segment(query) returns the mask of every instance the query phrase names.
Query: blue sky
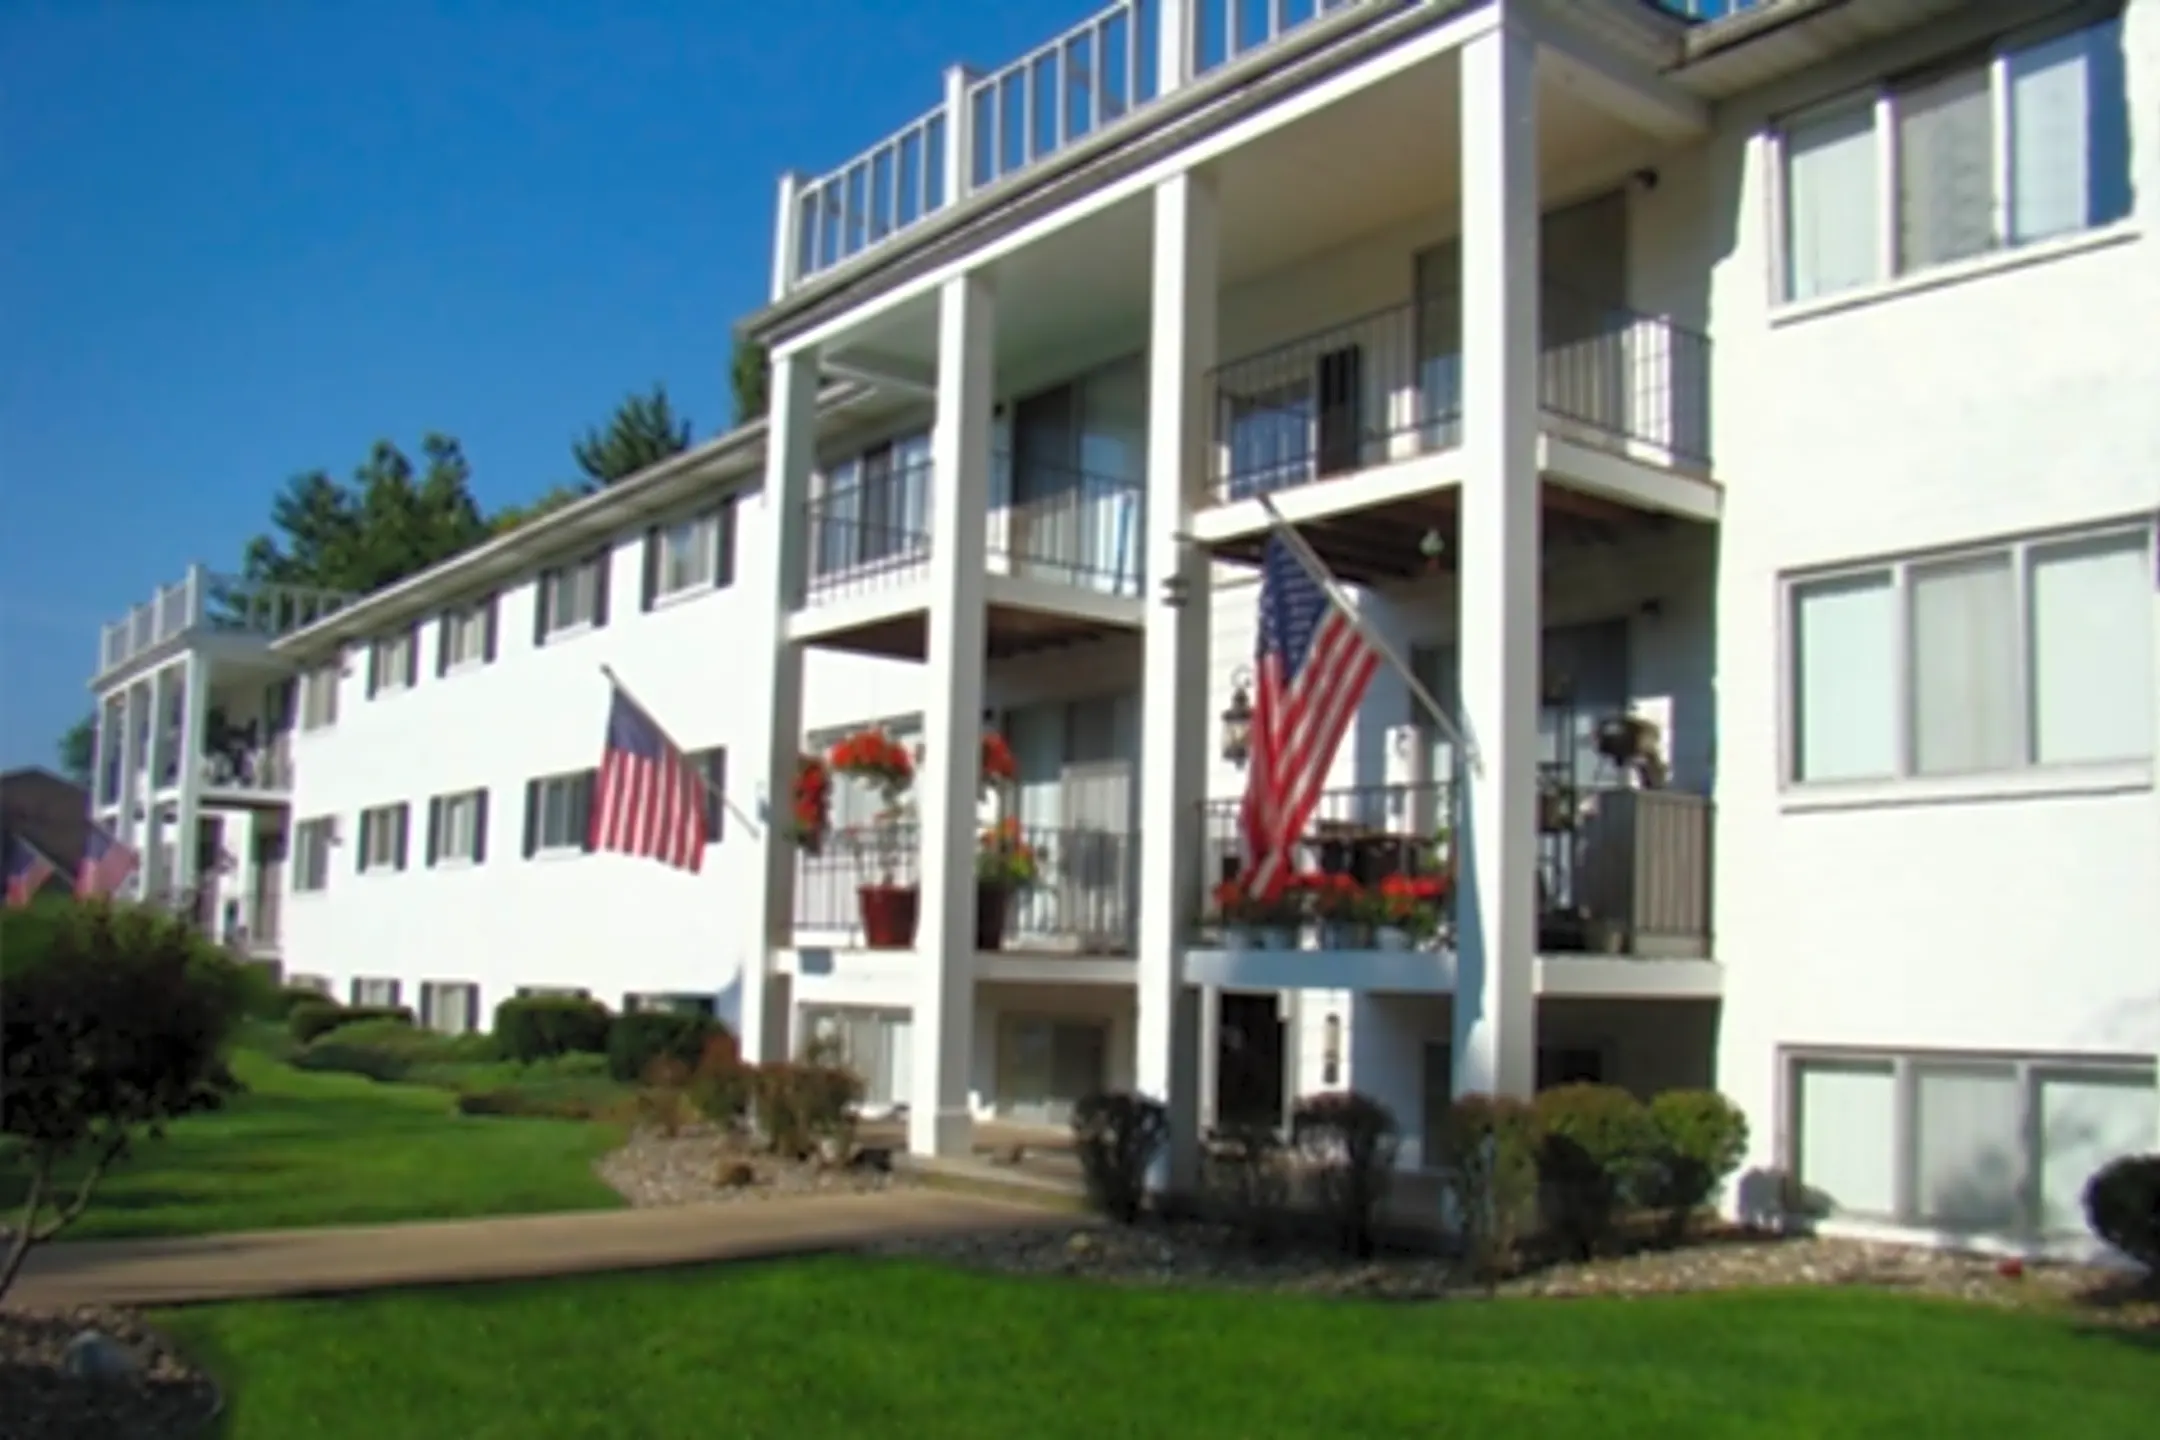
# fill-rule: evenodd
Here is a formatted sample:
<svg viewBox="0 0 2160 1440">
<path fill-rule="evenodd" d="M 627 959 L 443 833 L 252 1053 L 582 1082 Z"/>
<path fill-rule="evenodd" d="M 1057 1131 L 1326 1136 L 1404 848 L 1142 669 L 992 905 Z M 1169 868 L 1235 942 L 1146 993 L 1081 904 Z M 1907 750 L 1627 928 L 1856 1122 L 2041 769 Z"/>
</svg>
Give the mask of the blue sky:
<svg viewBox="0 0 2160 1440">
<path fill-rule="evenodd" d="M 572 475 L 568 443 L 630 391 L 662 380 L 703 437 L 726 422 L 728 326 L 766 296 L 777 174 L 829 168 L 939 102 L 945 64 L 1000 65 L 1084 16 L 1089 0 L 793 0 L 775 5 L 693 0 L 485 3 L 12 0 L 0 20 L 0 428 L 0 767 L 52 763 L 55 737 L 84 712 L 98 629 L 193 561 L 232 569 L 286 478 L 313 467 L 348 475 L 378 436 L 414 452 L 427 429 L 463 440 L 486 506 L 527 498 Z"/>
</svg>

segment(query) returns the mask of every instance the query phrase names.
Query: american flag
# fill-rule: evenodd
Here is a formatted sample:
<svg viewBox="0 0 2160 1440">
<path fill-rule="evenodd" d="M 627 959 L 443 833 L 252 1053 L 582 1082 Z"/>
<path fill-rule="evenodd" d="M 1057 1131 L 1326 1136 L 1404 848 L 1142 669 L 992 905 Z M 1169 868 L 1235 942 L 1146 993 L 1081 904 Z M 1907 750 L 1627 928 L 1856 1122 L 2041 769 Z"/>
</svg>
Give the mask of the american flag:
<svg viewBox="0 0 2160 1440">
<path fill-rule="evenodd" d="M 83 856 L 76 877 L 75 892 L 78 898 L 108 898 L 117 893 L 137 867 L 140 857 L 135 850 L 98 825 L 92 823 L 87 830 Z"/>
<path fill-rule="evenodd" d="M 1264 556 L 1256 653 L 1257 687 L 1241 827 L 1250 893 L 1259 896 L 1277 891 L 1295 870 L 1295 848 L 1318 804 L 1326 773 L 1380 662 L 1381 655 L 1335 606 L 1322 584 L 1284 538 L 1271 536 Z"/>
<path fill-rule="evenodd" d="M 665 864 L 694 873 L 700 871 L 707 838 L 705 779 L 664 732 L 618 685 L 614 687 L 592 821 L 595 848 L 658 859 Z"/>
<path fill-rule="evenodd" d="M 5 903 L 10 908 L 20 908 L 28 905 L 56 873 L 56 867 L 39 849 L 19 837 L 10 837 L 5 874 Z"/>
</svg>

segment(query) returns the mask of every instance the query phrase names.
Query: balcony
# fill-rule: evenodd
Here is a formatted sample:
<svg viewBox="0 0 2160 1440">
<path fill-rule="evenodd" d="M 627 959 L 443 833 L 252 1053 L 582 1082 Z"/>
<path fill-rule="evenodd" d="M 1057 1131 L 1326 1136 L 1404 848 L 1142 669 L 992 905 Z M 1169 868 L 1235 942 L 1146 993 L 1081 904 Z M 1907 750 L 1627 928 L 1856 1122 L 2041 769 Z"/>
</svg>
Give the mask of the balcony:
<svg viewBox="0 0 2160 1440">
<path fill-rule="evenodd" d="M 1107 628 L 1134 628 L 1140 621 L 1143 488 L 1139 480 L 1032 462 L 1017 468 L 1002 454 L 995 461 L 984 548 L 990 652 L 994 659 L 1090 637 Z M 816 493 L 806 503 L 807 578 L 795 632 L 823 644 L 870 653 L 920 658 L 924 654 L 934 483 L 927 460 L 900 464 Z"/>
<path fill-rule="evenodd" d="M 152 599 L 136 606 L 122 619 L 101 627 L 99 675 L 104 676 L 197 634 L 274 638 L 319 621 L 346 605 L 353 597 L 344 593 L 270 584 L 212 572 L 197 565 L 178 583 L 159 587 Z"/>
<path fill-rule="evenodd" d="M 262 743 L 237 742 L 213 749 L 199 760 L 199 772 L 204 790 L 214 793 L 225 793 L 243 797 L 280 798 L 290 791 L 293 773 L 289 734 L 281 733 Z"/>
<path fill-rule="evenodd" d="M 1212 375 L 1215 419 L 1206 497 L 1216 505 L 1251 498 L 1455 448 L 1460 444 L 1463 357 L 1452 341 L 1461 329 L 1460 301 L 1450 294 L 1391 307 L 1223 364 Z M 1708 470 L 1709 337 L 1665 318 L 1598 304 L 1549 282 L 1541 301 L 1547 339 L 1541 349 L 1541 400 L 1549 431 L 1650 463 L 1696 473 Z"/>
</svg>

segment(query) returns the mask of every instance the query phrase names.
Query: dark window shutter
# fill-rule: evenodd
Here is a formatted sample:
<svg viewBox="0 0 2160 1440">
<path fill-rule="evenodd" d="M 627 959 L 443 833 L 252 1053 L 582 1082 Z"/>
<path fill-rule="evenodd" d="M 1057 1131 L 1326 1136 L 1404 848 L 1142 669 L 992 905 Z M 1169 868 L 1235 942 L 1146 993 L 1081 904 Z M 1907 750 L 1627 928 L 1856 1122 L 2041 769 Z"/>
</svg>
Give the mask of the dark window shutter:
<svg viewBox="0 0 2160 1440">
<path fill-rule="evenodd" d="M 380 670 L 380 649 L 377 643 L 369 642 L 367 649 L 366 694 L 369 699 L 374 698 L 379 688 Z"/>
<path fill-rule="evenodd" d="M 359 832 L 355 867 L 357 872 L 364 873 L 367 868 L 367 861 L 373 818 L 370 812 L 362 811 L 359 818 Z"/>
<path fill-rule="evenodd" d="M 485 602 L 483 657 L 485 662 L 492 663 L 497 656 L 497 637 L 500 593 L 489 596 Z"/>
<path fill-rule="evenodd" d="M 440 678 L 447 674 L 451 658 L 453 626 L 452 612 L 446 611 L 439 619 L 437 627 L 438 650 L 435 671 L 436 676 Z"/>
<path fill-rule="evenodd" d="M 419 625 L 416 621 L 408 632 L 405 660 L 405 683 L 408 689 L 416 684 L 418 669 L 418 653 Z"/>
<path fill-rule="evenodd" d="M 715 588 L 726 588 L 732 586 L 735 576 L 735 562 L 737 519 L 737 500 L 731 496 L 721 504 L 718 514 L 718 553 L 715 572 Z"/>
<path fill-rule="evenodd" d="M 538 846 L 540 811 L 540 781 L 528 781 L 525 791 L 525 805 L 523 839 L 523 854 L 527 859 L 533 856 Z"/>
<path fill-rule="evenodd" d="M 577 802 L 574 814 L 580 830 L 582 847 L 588 854 L 597 850 L 597 843 L 594 810 L 597 775 L 597 770 L 587 770 L 580 775 L 577 791 Z"/>
<path fill-rule="evenodd" d="M 608 621 L 611 562 L 611 551 L 607 548 L 602 548 L 593 559 L 595 570 L 594 603 L 592 622 L 594 628 L 604 628 Z"/>
<path fill-rule="evenodd" d="M 468 1034 L 477 1031 L 479 1018 L 479 989 L 477 984 L 468 984 L 464 987 L 465 1005 L 465 1029 Z"/>
<path fill-rule="evenodd" d="M 644 611 L 651 611 L 657 597 L 662 530 L 657 525 L 646 530 L 643 548 L 642 592 L 641 606 Z"/>
<path fill-rule="evenodd" d="M 409 824 L 411 812 L 410 803 L 398 805 L 395 812 L 396 834 L 395 847 L 395 868 L 401 871 L 407 869 L 409 849 Z"/>
<path fill-rule="evenodd" d="M 534 586 L 534 613 L 533 640 L 536 647 L 544 643 L 548 633 L 547 626 L 550 592 L 558 577 L 559 571 L 545 570 L 537 577 Z"/>
<path fill-rule="evenodd" d="M 725 798 L 727 779 L 727 753 L 725 747 L 715 747 L 706 757 L 706 774 L 709 785 L 705 800 L 707 815 L 708 843 L 716 843 L 722 838 L 726 815 Z"/>
<path fill-rule="evenodd" d="M 441 836 L 444 802 L 442 796 L 429 799 L 425 846 L 425 864 L 431 868 L 437 864 L 441 849 Z"/>
<path fill-rule="evenodd" d="M 485 788 L 474 792 L 475 808 L 473 827 L 473 846 L 470 859 L 477 865 L 485 859 L 487 831 L 489 793 Z"/>
</svg>

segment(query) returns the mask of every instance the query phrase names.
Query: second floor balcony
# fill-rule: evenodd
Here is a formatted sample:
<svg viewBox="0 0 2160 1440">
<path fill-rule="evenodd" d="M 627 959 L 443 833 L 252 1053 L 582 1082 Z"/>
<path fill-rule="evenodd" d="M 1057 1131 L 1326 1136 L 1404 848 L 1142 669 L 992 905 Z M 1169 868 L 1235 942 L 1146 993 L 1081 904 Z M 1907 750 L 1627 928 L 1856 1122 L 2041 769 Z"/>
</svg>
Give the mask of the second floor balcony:
<svg viewBox="0 0 2160 1440">
<path fill-rule="evenodd" d="M 177 583 L 160 586 L 149 600 L 133 607 L 124 617 L 101 628 L 98 671 L 100 679 L 154 656 L 183 648 L 184 643 L 202 634 L 264 642 L 324 619 L 354 598 L 346 593 L 260 582 L 210 571 L 197 564 Z"/>
</svg>

